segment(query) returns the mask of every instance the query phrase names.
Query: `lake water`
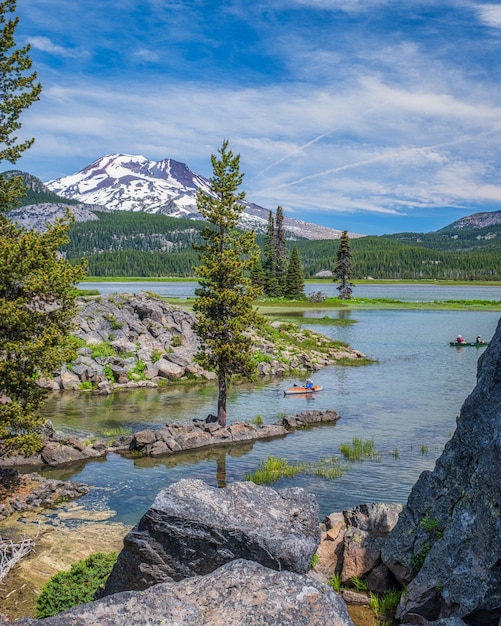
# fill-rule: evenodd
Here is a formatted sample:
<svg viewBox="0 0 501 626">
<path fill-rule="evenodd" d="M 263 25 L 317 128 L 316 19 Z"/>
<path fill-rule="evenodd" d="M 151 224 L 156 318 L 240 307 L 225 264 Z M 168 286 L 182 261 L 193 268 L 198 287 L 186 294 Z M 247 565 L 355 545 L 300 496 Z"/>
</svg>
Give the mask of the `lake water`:
<svg viewBox="0 0 501 626">
<path fill-rule="evenodd" d="M 353 290 L 354 297 L 373 298 L 388 298 L 405 301 L 416 302 L 432 302 L 436 300 L 490 300 L 501 301 L 501 287 L 483 286 L 448 286 L 429 284 L 422 285 L 414 284 L 361 284 L 355 286 Z M 152 292 L 164 297 L 176 298 L 189 298 L 194 296 L 198 282 L 140 281 L 138 282 L 84 282 L 77 285 L 81 289 L 97 289 L 104 295 L 115 292 L 132 293 L 143 291 Z M 316 291 L 322 291 L 328 297 L 337 297 L 339 294 L 336 283 L 323 281 L 316 283 L 307 283 L 304 288 L 307 295 Z"/>
<path fill-rule="evenodd" d="M 312 379 L 325 389 L 311 398 L 284 395 L 282 390 L 301 380 L 291 378 L 267 380 L 258 384 L 231 387 L 228 402 L 228 422 L 250 420 L 260 414 L 266 424 L 273 422 L 282 414 L 292 414 L 311 409 L 335 409 L 341 417 L 336 425 L 313 428 L 270 441 L 162 458 L 124 458 L 116 454 L 79 466 L 43 472 L 49 476 L 86 482 L 96 487 L 78 502 L 92 511 L 109 511 L 109 519 L 134 525 L 148 508 L 159 490 L 184 477 L 200 478 L 214 486 L 245 479 L 246 473 L 254 471 L 269 455 L 279 456 L 291 462 L 305 461 L 314 463 L 332 457 L 341 457 L 339 447 L 355 438 L 372 439 L 380 457 L 376 460 L 354 463 L 342 462 L 346 470 L 340 479 L 330 480 L 304 474 L 275 483 L 273 487 L 302 486 L 317 495 L 322 516 L 365 502 L 404 502 L 422 470 L 431 470 L 453 430 L 462 404 L 475 385 L 477 361 L 486 348 L 452 347 L 448 343 L 460 333 L 469 340 L 480 334 L 487 340 L 493 336 L 501 313 L 495 312 L 392 310 L 354 310 L 330 313 L 356 322 L 346 326 L 308 326 L 322 333 L 343 341 L 362 351 L 377 362 L 365 367 L 329 367 L 316 372 Z M 173 385 L 167 390 L 143 390 L 119 392 L 107 397 L 67 393 L 52 395 L 42 411 L 61 430 L 99 436 L 119 427 L 139 429 L 181 419 L 204 418 L 217 407 L 217 390 L 211 385 L 191 387 Z M 501 287 L 499 291 L 481 296 L 471 295 L 467 299 L 501 299 Z M 444 288 L 440 288 L 432 299 L 446 299 Z M 479 288 L 466 287 L 468 295 Z M 152 283 L 158 293 L 159 283 Z M 429 298 L 416 293 L 414 297 Z"/>
</svg>

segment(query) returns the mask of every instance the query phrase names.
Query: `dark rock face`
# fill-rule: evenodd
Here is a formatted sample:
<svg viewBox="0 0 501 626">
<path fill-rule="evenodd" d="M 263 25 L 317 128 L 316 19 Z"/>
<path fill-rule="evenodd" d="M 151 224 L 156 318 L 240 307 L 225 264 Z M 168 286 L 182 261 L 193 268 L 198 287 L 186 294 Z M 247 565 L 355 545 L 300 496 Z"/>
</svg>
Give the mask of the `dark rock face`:
<svg viewBox="0 0 501 626">
<path fill-rule="evenodd" d="M 383 560 L 400 582 L 407 585 L 407 592 L 396 615 L 404 622 L 418 623 L 423 617 L 429 621 L 450 618 L 460 618 L 468 624 L 477 626 L 497 626 L 501 613 L 501 482 L 499 478 L 501 463 L 501 320 L 495 335 L 479 361 L 476 387 L 464 403 L 457 421 L 457 429 L 437 462 L 433 472 L 423 472 L 413 489 L 397 524 L 382 549 Z"/>
<path fill-rule="evenodd" d="M 149 510 L 124 539 L 124 546 L 106 584 L 103 596 L 127 590 L 142 590 L 160 582 L 172 580 L 177 581 L 196 575 L 206 575 L 226 563 L 240 558 L 253 561 L 272 569 L 307 573 L 310 561 L 320 542 L 319 510 L 316 497 L 299 488 L 286 489 L 278 491 L 249 482 L 233 483 L 223 490 L 210 487 L 200 480 L 186 479 L 176 483 L 159 493 Z"/>
<path fill-rule="evenodd" d="M 342 599 L 329 587 L 306 576 L 286 571 L 279 572 L 245 560 L 237 560 L 226 564 L 205 577 L 193 577 L 177 583 L 162 583 L 142 592 L 124 592 L 109 596 L 93 603 L 82 605 L 53 617 L 41 620 L 25 619 L 15 622 L 19 626 L 105 626 L 122 626 L 127 623 L 136 626 L 148 626 L 164 624 L 183 626 L 203 625 L 212 626 L 353 626 Z"/>
</svg>

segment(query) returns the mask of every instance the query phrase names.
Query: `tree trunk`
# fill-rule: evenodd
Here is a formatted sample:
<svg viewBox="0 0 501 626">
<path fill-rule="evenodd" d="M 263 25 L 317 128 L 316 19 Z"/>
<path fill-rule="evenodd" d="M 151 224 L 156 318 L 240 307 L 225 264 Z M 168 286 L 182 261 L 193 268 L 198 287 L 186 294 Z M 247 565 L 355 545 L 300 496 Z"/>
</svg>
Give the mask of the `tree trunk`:
<svg viewBox="0 0 501 626">
<path fill-rule="evenodd" d="M 226 375 L 220 373 L 218 380 L 219 385 L 218 406 L 218 424 L 223 427 L 227 426 L 226 425 L 226 412 L 227 390 L 227 382 Z"/>
<path fill-rule="evenodd" d="M 226 452 L 224 451 L 216 458 L 217 465 L 216 474 L 217 484 L 218 488 L 224 488 L 227 486 L 226 479 Z"/>
</svg>

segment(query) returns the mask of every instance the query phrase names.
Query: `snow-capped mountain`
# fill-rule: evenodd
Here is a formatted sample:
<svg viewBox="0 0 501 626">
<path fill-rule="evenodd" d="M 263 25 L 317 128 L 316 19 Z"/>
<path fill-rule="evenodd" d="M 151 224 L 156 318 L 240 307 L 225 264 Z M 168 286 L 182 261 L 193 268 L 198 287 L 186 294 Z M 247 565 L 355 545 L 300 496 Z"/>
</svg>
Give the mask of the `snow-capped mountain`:
<svg viewBox="0 0 501 626">
<path fill-rule="evenodd" d="M 170 159 L 151 161 L 142 156 L 113 154 L 98 159 L 77 173 L 47 182 L 45 186 L 62 197 L 74 199 L 86 204 L 103 206 L 107 210 L 117 210 L 140 211 L 148 213 L 159 213 L 180 218 L 201 219 L 196 203 L 196 196 L 200 189 L 210 193 L 210 185 L 207 179 L 192 172 L 186 164 Z M 310 239 L 338 239 L 342 231 L 284 217 L 284 229 L 290 237 L 302 237 Z M 257 232 L 265 233 L 268 225 L 269 210 L 245 201 L 241 224 L 243 228 L 252 228 Z"/>
</svg>

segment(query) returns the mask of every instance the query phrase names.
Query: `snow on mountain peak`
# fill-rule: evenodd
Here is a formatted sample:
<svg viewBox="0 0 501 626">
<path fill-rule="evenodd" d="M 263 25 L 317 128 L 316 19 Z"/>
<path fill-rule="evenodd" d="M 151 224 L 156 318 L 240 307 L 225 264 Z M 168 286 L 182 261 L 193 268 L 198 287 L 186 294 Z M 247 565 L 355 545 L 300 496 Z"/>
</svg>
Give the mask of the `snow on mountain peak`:
<svg viewBox="0 0 501 626">
<path fill-rule="evenodd" d="M 197 208 L 196 198 L 199 190 L 210 191 L 210 185 L 207 179 L 192 172 L 186 164 L 172 159 L 164 159 L 160 161 L 151 161 L 140 155 L 118 154 L 109 154 L 100 158 L 74 174 L 46 182 L 46 186 L 52 191 L 63 197 L 74 199 L 86 204 L 103 206 L 107 210 L 122 210 L 164 214 L 174 217 L 185 217 L 193 219 L 202 219 Z M 304 237 L 310 239 L 336 239 L 340 237 L 341 231 L 284 217 L 284 229 L 293 237 Z M 253 204 L 244 203 L 244 210 L 241 221 L 242 228 L 251 228 L 258 232 L 266 232 L 269 214 L 268 210 Z"/>
</svg>

